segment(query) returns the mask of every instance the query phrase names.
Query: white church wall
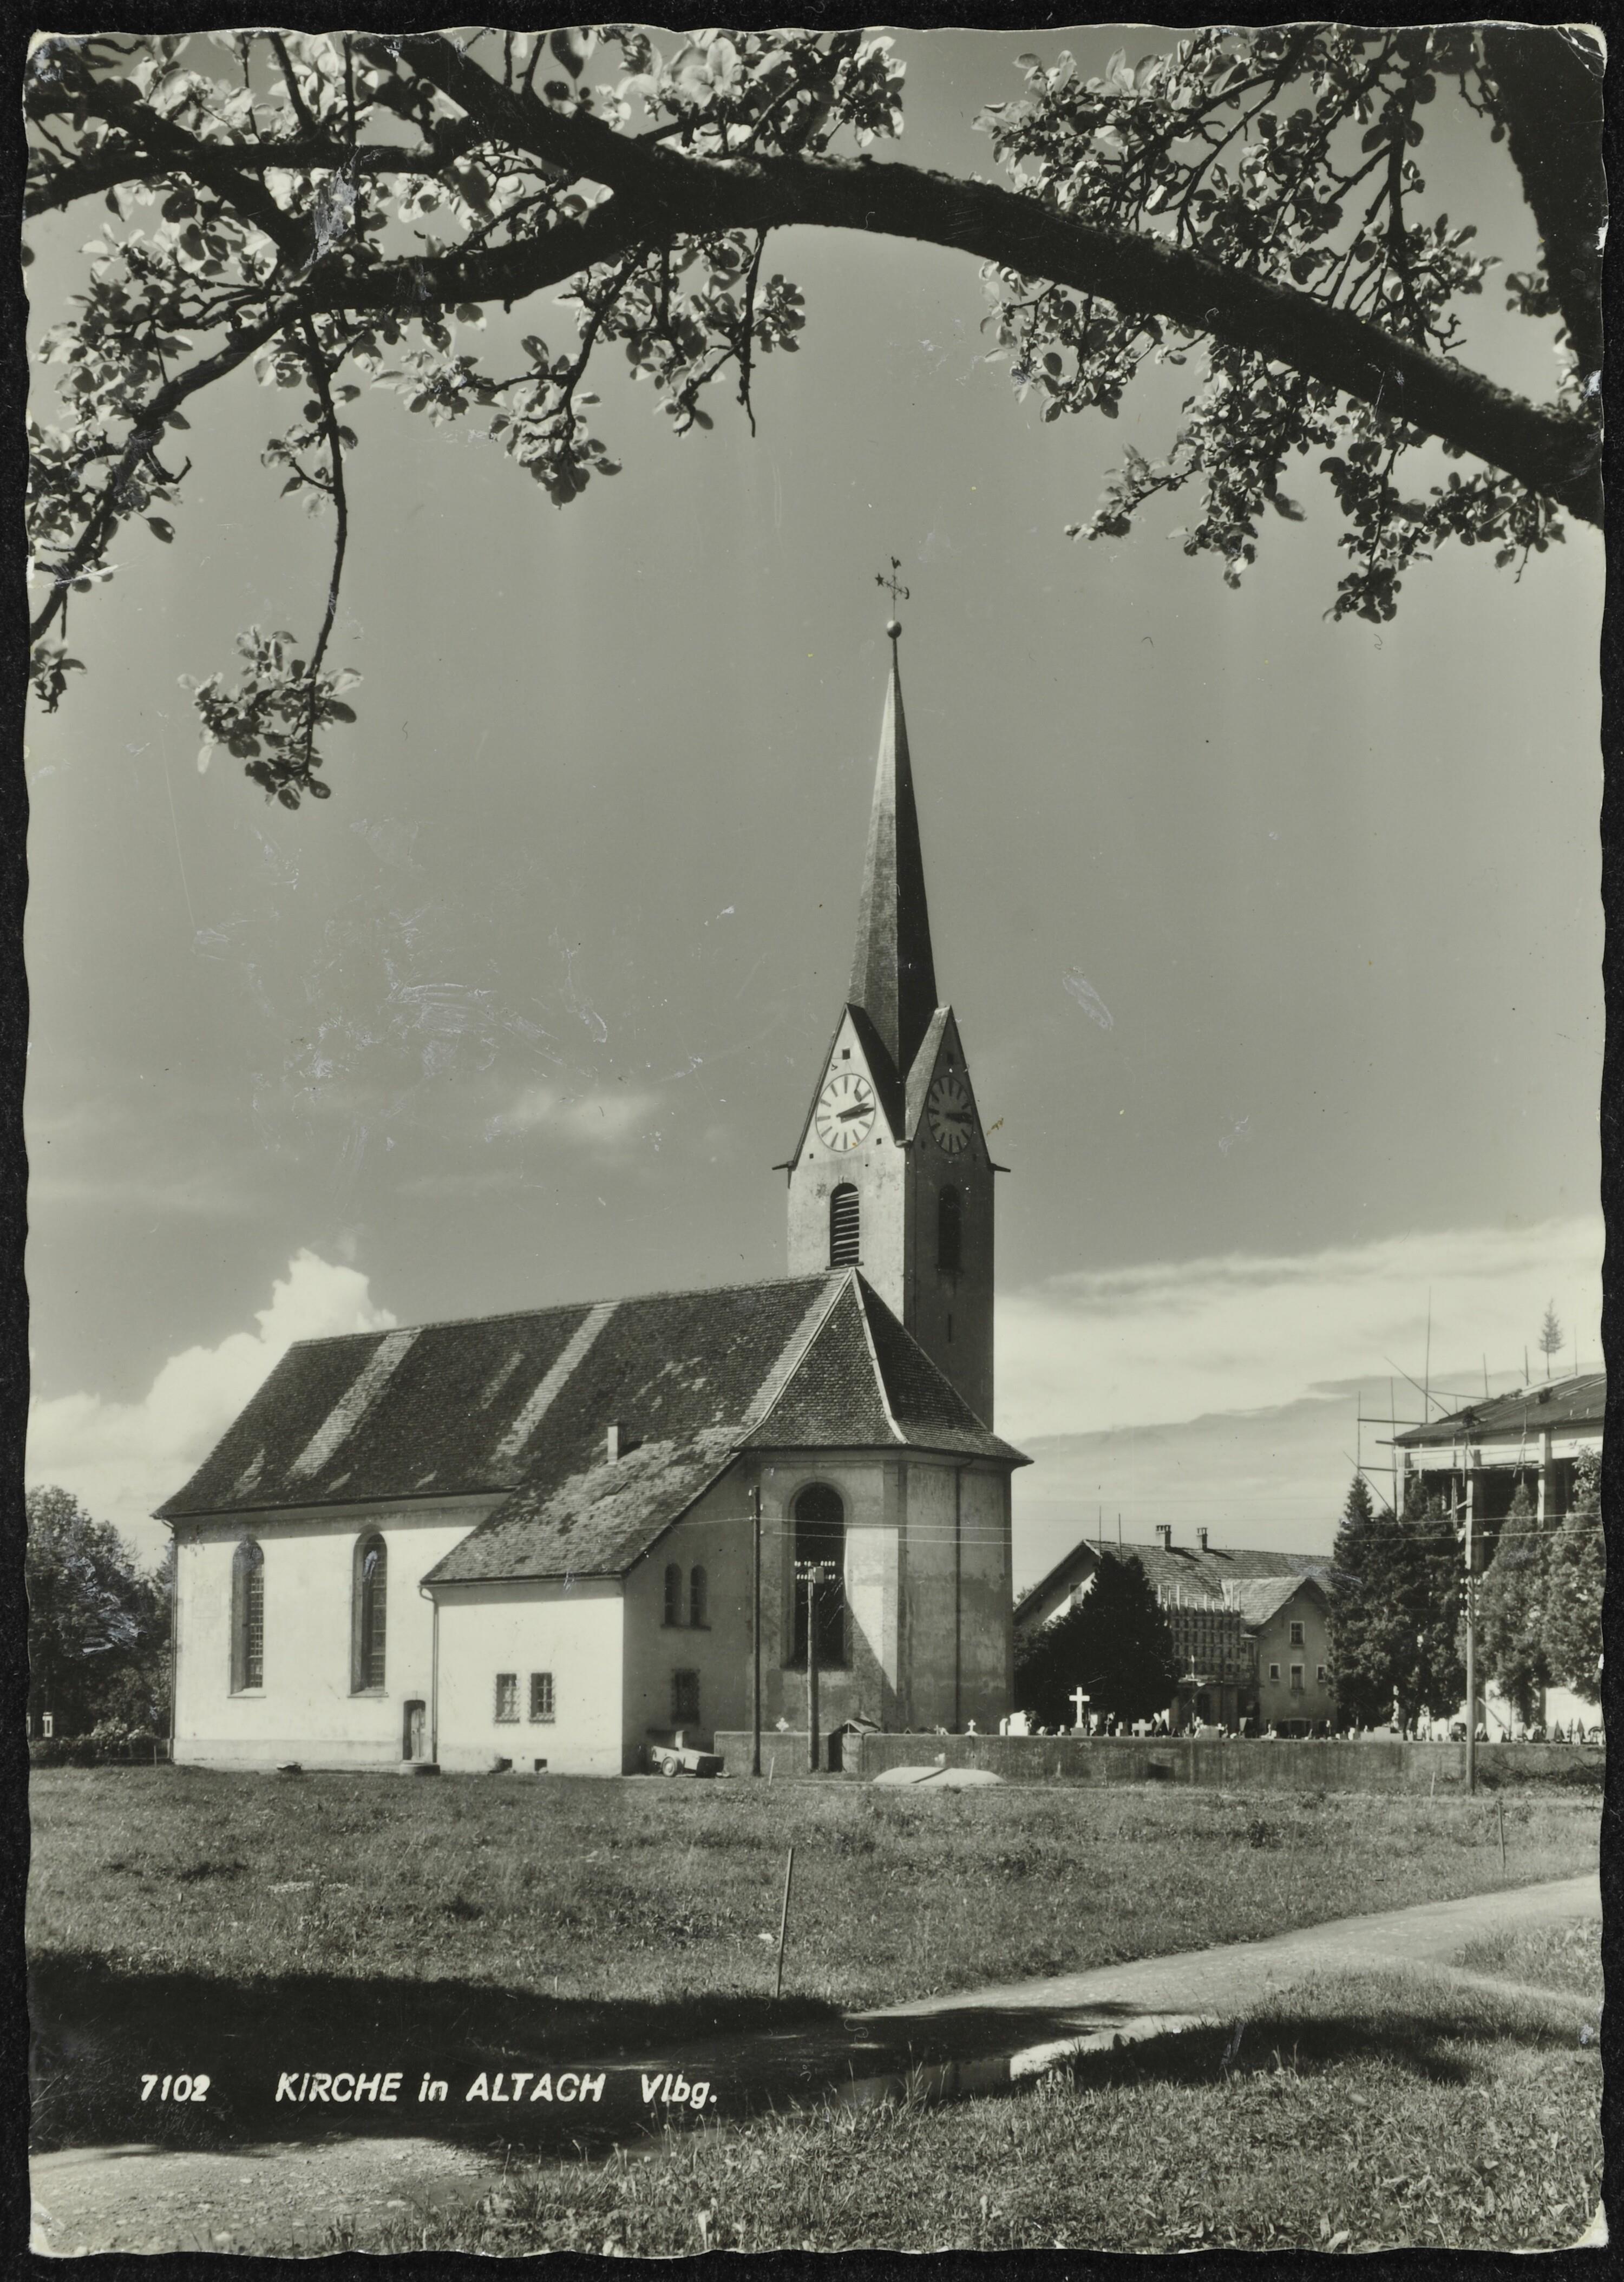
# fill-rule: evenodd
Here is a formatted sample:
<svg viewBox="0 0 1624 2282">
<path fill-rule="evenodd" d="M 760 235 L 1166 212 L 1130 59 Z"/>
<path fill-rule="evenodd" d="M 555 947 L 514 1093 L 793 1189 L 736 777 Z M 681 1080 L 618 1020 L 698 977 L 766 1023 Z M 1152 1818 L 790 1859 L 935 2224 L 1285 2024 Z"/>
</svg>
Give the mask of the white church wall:
<svg viewBox="0 0 1624 2282">
<path fill-rule="evenodd" d="M 905 1146 L 892 1138 L 882 1114 L 860 1147 L 834 1152 L 819 1140 L 814 1119 L 790 1177 L 788 1204 L 788 1265 L 790 1275 L 817 1274 L 829 1268 L 829 1199 L 835 1186 L 850 1182 L 859 1195 L 860 1265 L 865 1277 L 898 1318 L 905 1320 L 906 1285 L 905 1230 L 908 1161 Z M 833 1071 L 860 1069 L 874 1081 L 849 1013 L 843 1021 L 828 1065 L 819 1078 L 820 1088 Z"/>
<path fill-rule="evenodd" d="M 450 1773 L 485 1771 L 500 1757 L 510 1759 L 516 1770 L 532 1771 L 536 1758 L 546 1758 L 548 1772 L 601 1775 L 622 1773 L 623 1604 L 620 1580 L 587 1578 L 454 1585 L 437 1588 L 440 1606 L 437 1749 L 440 1765 Z M 531 1680 L 533 1673 L 552 1674 L 553 1717 L 532 1719 Z M 500 1719 L 496 1678 L 506 1672 L 517 1679 L 516 1718 Z"/>
<path fill-rule="evenodd" d="M 962 1719 L 987 1732 L 1010 1710 L 1013 1701 L 1013 1573 L 1010 1483 L 1006 1473 L 974 1467 L 963 1474 L 961 1516 L 961 1647 L 960 1701 Z"/>
<path fill-rule="evenodd" d="M 781 1715 L 791 1727 L 806 1726 L 807 1674 L 788 1662 L 794 1642 L 795 1502 L 803 1488 L 823 1483 L 836 1490 L 844 1505 L 848 1665 L 820 1675 L 820 1725 L 825 1730 L 859 1714 L 882 1725 L 897 1724 L 897 1541 L 904 1471 L 899 1461 L 834 1453 L 778 1455 L 763 1468 L 764 1548 L 764 1691 L 769 1724 Z"/>
<path fill-rule="evenodd" d="M 901 1562 L 902 1612 L 899 1660 L 905 1682 L 899 1693 L 898 1722 L 917 1727 L 961 1726 L 972 1719 L 984 1730 L 1005 1714 L 1010 1706 L 1008 1535 L 1002 1480 L 997 1474 L 964 1469 L 957 1493 L 952 1461 L 914 1459 L 908 1465 L 906 1510 Z"/>
<path fill-rule="evenodd" d="M 418 1509 L 350 1509 L 343 1514 L 266 1514 L 178 1525 L 175 1756 L 178 1763 L 271 1766 L 291 1759 L 311 1767 L 394 1765 L 404 1757 L 406 1705 L 430 1698 L 432 1655 L 431 1610 L 417 1587 L 425 1572 L 468 1533 L 493 1500 Z M 358 1692 L 352 1688 L 355 1552 L 359 1540 L 376 1532 L 384 1537 L 388 1552 L 385 1688 Z M 253 1539 L 263 1555 L 263 1686 L 253 1690 L 232 1691 L 233 1561 L 243 1540 Z"/>
<path fill-rule="evenodd" d="M 624 1764 L 629 1772 L 644 1765 L 650 1732 L 668 1733 L 674 1726 L 674 1677 L 680 1670 L 698 1673 L 700 1719 L 688 1724 L 691 1737 L 709 1739 L 717 1728 L 739 1728 L 750 1715 L 746 1675 L 750 1657 L 751 1611 L 751 1540 L 750 1486 L 744 1473 L 737 1469 L 711 1488 L 687 1517 L 662 1539 L 625 1580 L 626 1652 L 623 1740 Z M 665 1624 L 664 1579 L 670 1564 L 680 1571 L 681 1589 L 678 1624 Z M 707 1617 L 703 1626 L 692 1624 L 690 1589 L 695 1567 L 705 1572 Z"/>
</svg>

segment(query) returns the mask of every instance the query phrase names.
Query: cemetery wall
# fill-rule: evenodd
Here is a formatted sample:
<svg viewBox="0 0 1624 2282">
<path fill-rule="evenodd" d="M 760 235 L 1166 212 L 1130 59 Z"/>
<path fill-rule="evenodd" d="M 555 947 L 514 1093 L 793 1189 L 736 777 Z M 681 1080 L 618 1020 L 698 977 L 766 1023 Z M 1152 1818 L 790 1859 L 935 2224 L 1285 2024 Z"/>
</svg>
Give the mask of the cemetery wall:
<svg viewBox="0 0 1624 2282">
<path fill-rule="evenodd" d="M 1097 1738 L 936 1735 L 866 1733 L 846 1755 L 846 1771 L 869 1781 L 889 1766 L 943 1765 L 983 1768 L 1011 1782 L 1057 1781 L 1083 1784 L 1170 1782 L 1225 1789 L 1460 1792 L 1465 1788 L 1465 1751 L 1461 1743 L 1408 1743 L 1394 1739 L 1335 1742 L 1307 1740 L 1198 1742 L 1188 1739 Z M 1533 1783 L 1599 1790 L 1605 1782 L 1605 1751 L 1592 1747 L 1534 1744 L 1479 1744 L 1476 1754 L 1479 1786 L 1487 1790 Z M 742 1744 L 727 1754 L 729 1773 L 748 1773 L 750 1739 L 718 1736 L 718 1746 Z M 794 1768 L 778 1770 L 800 1774 L 807 1765 L 804 1737 L 795 1737 Z M 772 1738 L 780 1750 L 792 1739 Z M 770 1740 L 764 1736 L 764 1770 Z"/>
</svg>

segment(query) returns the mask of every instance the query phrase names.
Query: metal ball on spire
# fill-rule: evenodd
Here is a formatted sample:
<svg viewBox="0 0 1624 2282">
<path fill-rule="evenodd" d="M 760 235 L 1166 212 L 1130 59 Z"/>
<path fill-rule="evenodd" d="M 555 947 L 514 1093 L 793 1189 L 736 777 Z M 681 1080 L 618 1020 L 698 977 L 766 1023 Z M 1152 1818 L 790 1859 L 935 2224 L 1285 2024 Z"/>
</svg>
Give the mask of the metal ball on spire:
<svg viewBox="0 0 1624 2282">
<path fill-rule="evenodd" d="M 885 630 L 889 637 L 894 641 L 899 637 L 902 631 L 901 624 L 897 618 L 891 618 L 887 622 Z"/>
</svg>

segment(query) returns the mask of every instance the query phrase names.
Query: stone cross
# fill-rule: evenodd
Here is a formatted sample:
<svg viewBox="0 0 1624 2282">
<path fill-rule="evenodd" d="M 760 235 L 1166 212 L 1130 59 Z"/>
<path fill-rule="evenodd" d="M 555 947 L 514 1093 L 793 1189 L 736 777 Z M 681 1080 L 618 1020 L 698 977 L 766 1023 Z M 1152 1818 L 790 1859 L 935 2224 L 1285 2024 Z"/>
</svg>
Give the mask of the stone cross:
<svg viewBox="0 0 1624 2282">
<path fill-rule="evenodd" d="M 1085 1719 L 1085 1709 L 1092 1699 L 1079 1687 L 1072 1692 L 1070 1698 L 1076 1712 L 1074 1726 L 1079 1728 L 1084 1727 Z"/>
</svg>

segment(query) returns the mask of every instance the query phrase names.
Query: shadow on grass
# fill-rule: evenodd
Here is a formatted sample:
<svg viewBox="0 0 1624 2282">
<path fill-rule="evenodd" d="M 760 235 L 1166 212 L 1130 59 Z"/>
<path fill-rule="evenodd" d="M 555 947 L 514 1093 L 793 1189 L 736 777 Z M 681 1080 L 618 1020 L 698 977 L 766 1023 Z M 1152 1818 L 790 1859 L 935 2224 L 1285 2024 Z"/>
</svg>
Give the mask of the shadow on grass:
<svg viewBox="0 0 1624 2282">
<path fill-rule="evenodd" d="M 1373 2057 L 1440 2086 L 1470 2080 L 1464 2047 L 1488 2036 L 1565 2047 L 1572 2031 L 1527 2007 L 1488 2007 L 1482 1996 L 1433 1989 L 1420 2003 L 1286 2001 L 1238 2029 L 1208 2027 L 1125 2003 L 953 2008 L 941 2014 L 848 2021 L 828 2002 L 723 1992 L 662 2001 L 571 2002 L 526 1991 L 460 1983 L 291 1976 L 231 1985 L 203 1974 L 121 1974 L 97 1959 L 43 1960 L 31 1974 L 35 2149 L 136 2142 L 198 2148 L 394 2134 L 510 2148 L 535 2156 L 600 2154 L 678 2123 L 694 2127 L 778 2110 L 984 2097 L 1030 2086 L 1031 2049 L 1089 2038 L 1092 2050 L 1055 2053 L 1054 2065 L 1082 2085 L 1211 2084 L 1226 2073 L 1262 2069 L 1302 2074 Z M 392 2071 L 400 2079 L 394 2102 L 308 2097 L 308 2079 Z M 207 2075 L 207 2099 L 179 2105 L 141 2096 L 144 2077 Z M 425 2076 L 446 2086 L 439 2100 L 419 2099 Z M 578 2079 L 602 2075 L 601 2090 L 582 2100 Z"/>
<path fill-rule="evenodd" d="M 724 1992 L 658 2001 L 571 2001 L 519 1989 L 454 1982 L 291 1975 L 230 1983 L 205 1974 L 117 1971 L 100 1959 L 67 1955 L 36 1960 L 29 1974 L 35 2149 L 140 2141 L 196 2147 L 356 2134 L 421 2133 L 444 2139 L 512 2140 L 539 2149 L 610 2145 L 667 2119 L 668 2100 L 643 2100 L 639 2064 L 665 2054 L 692 2079 L 707 2074 L 695 2063 L 720 2045 L 747 2041 L 768 2074 L 787 2043 L 841 2034 L 838 2009 L 814 1999 Z M 282 2076 L 392 2072 L 401 2075 L 396 2101 L 277 2099 Z M 180 2104 L 142 2094 L 144 2076 L 208 2076 L 206 2097 Z M 509 2089 L 515 2069 L 530 2074 L 519 2103 L 466 2098 L 480 2075 Z M 597 2100 L 558 2097 L 558 2074 L 610 2073 Z M 447 2084 L 440 2101 L 419 2102 L 424 2076 Z M 544 2073 L 555 2096 L 539 2100 L 528 2095 Z"/>
</svg>

